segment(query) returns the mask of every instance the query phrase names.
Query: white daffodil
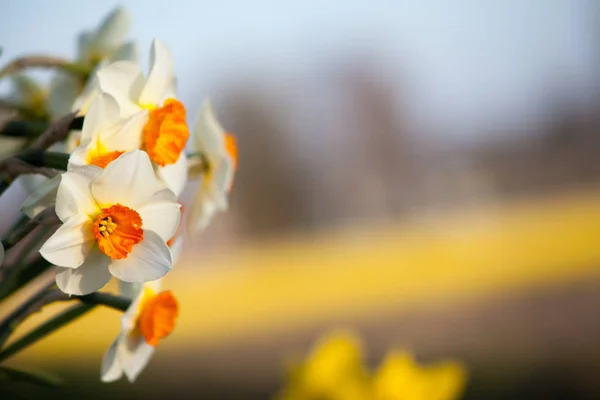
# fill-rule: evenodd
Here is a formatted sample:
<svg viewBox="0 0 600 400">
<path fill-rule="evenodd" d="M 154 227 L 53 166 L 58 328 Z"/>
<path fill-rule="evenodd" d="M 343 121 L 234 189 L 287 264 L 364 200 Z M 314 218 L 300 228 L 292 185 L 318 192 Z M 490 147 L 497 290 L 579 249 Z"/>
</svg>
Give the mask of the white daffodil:
<svg viewBox="0 0 600 400">
<path fill-rule="evenodd" d="M 141 132 L 148 118 L 147 111 L 143 110 L 121 120 L 118 103 L 112 96 L 106 93 L 100 93 L 91 104 L 83 123 L 79 146 L 73 152 L 69 160 L 69 168 L 76 166 L 93 165 L 104 168 L 123 153 L 141 148 Z"/>
<path fill-rule="evenodd" d="M 138 63 L 123 61 L 116 62 L 99 69 L 95 77 L 99 90 L 113 96 L 119 104 L 122 117 L 128 117 L 141 111 L 148 110 L 148 119 L 141 133 L 142 143 L 141 148 L 147 152 L 156 170 L 157 175 L 178 195 L 182 192 L 187 180 L 187 160 L 184 151 L 189 135 L 188 127 L 186 121 L 186 110 L 184 106 L 175 96 L 175 79 L 173 75 L 173 62 L 170 52 L 162 42 L 154 40 L 151 48 L 149 73 L 145 78 Z"/>
<path fill-rule="evenodd" d="M 86 31 L 79 35 L 78 42 L 78 51 L 76 63 L 89 68 L 92 72 L 90 76 L 94 75 L 96 68 L 104 64 L 120 60 L 138 61 L 138 52 L 135 42 L 126 42 L 126 37 L 131 25 L 131 18 L 128 12 L 120 6 L 111 12 L 94 31 Z M 51 83 L 48 100 L 48 109 L 53 119 L 75 110 L 74 105 L 79 96 L 83 98 L 78 100 L 77 109 L 81 108 L 85 103 L 89 104 L 90 99 L 96 94 L 94 91 L 95 85 L 90 77 L 87 83 L 77 76 L 72 74 L 62 72 L 57 74 Z M 82 110 L 81 115 L 85 115 L 85 110 Z"/>
<path fill-rule="evenodd" d="M 121 318 L 121 333 L 107 351 L 102 362 L 101 373 L 101 381 L 108 382 L 120 379 L 124 373 L 130 382 L 133 382 L 148 363 L 160 340 L 166 337 L 173 331 L 179 312 L 178 302 L 170 291 L 160 291 L 160 281 L 155 281 L 144 284 L 129 308 Z"/>
<path fill-rule="evenodd" d="M 166 243 L 176 232 L 180 217 L 180 207 L 174 194 L 156 178 L 147 154 L 142 151 L 136 150 L 122 155 L 103 169 L 92 165 L 73 169 L 64 173 L 58 188 L 55 210 L 63 224 L 44 244 L 40 250 L 42 256 L 57 267 L 56 284 L 65 293 L 79 295 L 91 293 L 103 287 L 113 276 L 126 282 L 144 282 L 161 278 L 172 268 L 172 256 Z"/>
<path fill-rule="evenodd" d="M 174 267 L 178 263 L 182 253 L 183 249 L 184 240 L 182 235 L 180 234 L 180 230 L 178 229 L 174 236 L 166 242 L 171 252 L 172 258 L 172 263 Z M 131 299 L 134 299 L 142 288 L 144 284 L 142 283 L 133 283 L 129 282 L 119 281 L 119 288 L 121 295 L 122 295 Z M 183 213 L 183 206 L 180 210 L 181 213 Z"/>
<path fill-rule="evenodd" d="M 73 153 L 69 159 L 68 170 L 85 165 L 93 165 L 103 168 L 123 153 L 139 149 L 141 142 L 141 131 L 147 118 L 147 113 L 143 111 L 125 119 L 120 119 L 120 112 L 116 101 L 109 94 L 101 93 L 94 101 L 84 121 L 82 131 L 79 131 L 79 142 L 73 151 L 68 148 L 75 144 L 66 145 L 67 151 Z M 35 181 L 31 175 L 28 180 L 34 180 L 30 184 L 27 180 L 24 184 L 30 187 L 32 194 L 27 198 L 21 207 L 22 211 L 31 218 L 41 211 L 55 202 L 57 190 L 60 183 L 60 175 L 52 179 L 47 179 L 41 176 L 35 176 Z"/>
<path fill-rule="evenodd" d="M 224 130 L 214 114 L 210 101 L 206 101 L 201 108 L 193 132 L 193 142 L 195 153 L 199 154 L 200 160 L 198 173 L 201 177 L 201 182 L 190 211 L 188 218 L 188 227 L 193 233 L 205 228 L 217 212 L 228 210 L 228 200 L 227 196 L 233 183 L 234 174 L 237 167 L 237 150 L 235 138 Z M 194 166 L 191 171 L 191 175 L 194 175 Z"/>
</svg>

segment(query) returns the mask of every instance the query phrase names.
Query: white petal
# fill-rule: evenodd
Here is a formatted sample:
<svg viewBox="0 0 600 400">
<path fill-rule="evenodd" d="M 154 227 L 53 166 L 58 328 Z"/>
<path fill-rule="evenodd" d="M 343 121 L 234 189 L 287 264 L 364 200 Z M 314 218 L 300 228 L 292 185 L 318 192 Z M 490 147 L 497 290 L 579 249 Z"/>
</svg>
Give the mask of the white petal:
<svg viewBox="0 0 600 400">
<path fill-rule="evenodd" d="M 92 45 L 92 51 L 104 56 L 106 56 L 120 46 L 123 42 L 131 26 L 131 18 L 128 12 L 122 7 L 118 7 L 106 17 L 98 29 Z"/>
<path fill-rule="evenodd" d="M 217 205 L 208 193 L 201 182 L 200 187 L 195 197 L 188 215 L 187 231 L 191 235 L 200 232 L 206 228 L 214 216 L 219 210 Z"/>
<path fill-rule="evenodd" d="M 91 104 L 85 116 L 81 138 L 82 142 L 92 140 L 101 132 L 115 124 L 120 120 L 120 112 L 119 105 L 113 96 L 107 93 L 100 93 Z"/>
<path fill-rule="evenodd" d="M 78 147 L 74 150 L 69 158 L 67 170 L 71 170 L 75 168 L 84 166 L 88 165 L 88 156 L 91 146 L 92 148 L 91 141 L 87 142 L 88 143 L 83 143 Z"/>
<path fill-rule="evenodd" d="M 121 366 L 117 357 L 117 351 L 120 341 L 120 337 L 113 342 L 105 354 L 102 361 L 101 368 L 101 380 L 104 382 L 112 382 L 117 380 L 121 378 L 123 374 L 123 370 Z"/>
<path fill-rule="evenodd" d="M 227 194 L 232 183 L 234 174 L 234 169 L 232 161 L 227 154 L 223 154 L 214 161 L 213 166 L 213 170 L 210 181 L 205 183 L 208 185 L 211 196 L 221 210 L 225 211 L 227 208 Z"/>
<path fill-rule="evenodd" d="M 144 229 L 150 230 L 158 234 L 165 242 L 171 239 L 175 234 L 179 224 L 181 213 L 179 204 L 174 201 L 161 201 L 150 203 L 136 209 L 142 219 L 142 225 Z"/>
<path fill-rule="evenodd" d="M 38 174 L 24 174 L 18 177 L 21 178 L 20 183 L 27 193 L 31 193 L 37 189 L 41 185 L 48 181 L 49 179 L 48 177 Z"/>
<path fill-rule="evenodd" d="M 81 215 L 71 217 L 62 225 L 56 231 L 42 246 L 39 251 L 44 258 L 51 263 L 61 267 L 69 268 L 77 268 L 81 266 L 89 255 L 92 248 L 95 242 L 95 238 L 93 232 L 93 221 L 85 215 Z"/>
<path fill-rule="evenodd" d="M 170 248 L 172 256 L 173 264 L 174 265 L 176 265 L 180 258 L 183 251 L 184 243 L 183 237 L 182 236 L 178 236 L 171 245 Z"/>
<path fill-rule="evenodd" d="M 68 294 L 77 295 L 84 295 L 92 293 L 102 288 L 111 279 L 111 275 L 108 269 L 109 258 L 105 254 L 101 252 L 97 246 L 94 246 L 83 264 L 78 268 L 73 269 L 69 268 L 63 268 L 57 267 L 56 279 L 56 283 L 60 290 Z"/>
<path fill-rule="evenodd" d="M 176 77 L 174 75 L 173 77 L 170 85 L 167 89 L 164 95 L 165 100 L 166 99 L 171 98 L 175 98 L 177 97 L 176 93 L 177 93 L 178 82 Z"/>
<path fill-rule="evenodd" d="M 158 166 L 156 170 L 158 177 L 165 183 L 167 187 L 175 193 L 178 198 L 183 191 L 187 182 L 187 157 L 183 152 L 174 164 L 165 165 L 164 167 Z"/>
<path fill-rule="evenodd" d="M 95 180 L 91 183 L 91 192 L 98 203 L 104 207 L 119 203 L 136 210 L 138 206 L 144 205 L 154 194 L 164 188 L 161 183 L 157 180 L 149 158 L 146 152 L 137 150 L 124 154 L 109 164 Z"/>
<path fill-rule="evenodd" d="M 91 32 L 82 32 L 78 38 L 78 55 L 79 61 L 85 62 L 89 59 L 91 50 L 95 35 Z"/>
<path fill-rule="evenodd" d="M 171 91 L 173 87 L 173 74 L 174 68 L 172 56 L 167 47 L 160 41 L 155 39 L 152 44 L 150 56 L 150 71 L 144 87 L 140 95 L 139 100 L 140 104 L 152 104 L 156 105 L 161 104 L 165 99 L 165 95 Z"/>
<path fill-rule="evenodd" d="M 132 251 L 127 258 L 118 260 L 111 260 L 109 268 L 112 275 L 123 281 L 130 282 L 145 282 L 155 280 L 163 277 L 172 267 L 172 260 L 170 251 L 164 240 L 155 232 L 148 230 L 144 230 L 143 239 L 140 243 L 134 245 Z"/>
<path fill-rule="evenodd" d="M 142 72 L 137 63 L 129 61 L 117 61 L 99 69 L 96 75 L 100 90 L 108 93 L 115 97 L 120 106 L 122 118 L 128 116 L 140 110 L 137 101 L 145 82 Z"/>
<path fill-rule="evenodd" d="M 121 346 L 119 349 L 118 357 L 125 374 L 130 382 L 134 382 L 137 377 L 146 366 L 154 352 L 155 348 L 145 342 L 143 336 L 139 335 L 136 335 L 127 339 L 125 346 Z"/>
<path fill-rule="evenodd" d="M 112 151 L 114 150 L 123 151 L 132 151 L 141 147 L 142 141 L 142 130 L 148 119 L 148 114 L 147 110 L 141 110 L 127 118 L 123 119 L 113 126 L 100 134 L 100 141 L 103 146 Z"/>
<path fill-rule="evenodd" d="M 90 186 L 93 178 L 99 174 L 103 169 L 93 166 L 85 166 L 83 167 L 76 167 L 62 174 L 60 183 L 58 188 L 56 202 L 56 212 L 58 217 L 64 222 L 69 218 L 76 215 L 93 215 L 99 212 L 98 206 L 92 195 Z"/>
<path fill-rule="evenodd" d="M 225 131 L 218 120 L 213 110 L 212 104 L 210 100 L 206 100 L 203 104 L 197 116 L 193 131 L 194 142 L 195 150 L 204 153 L 210 160 L 214 155 L 223 153 L 225 146 Z"/>
<path fill-rule="evenodd" d="M 70 153 L 72 153 L 81 143 L 81 131 L 79 130 L 74 130 L 70 131 L 68 136 L 65 142 L 65 152 Z"/>
<path fill-rule="evenodd" d="M 214 171 L 210 177 L 210 181 L 203 180 L 200 184 L 199 188 L 188 215 L 188 232 L 191 234 L 199 232 L 205 229 L 217 212 L 222 212 L 228 210 L 228 203 L 227 194 L 233 178 L 233 166 L 231 160 L 226 156 L 221 158 L 217 164 L 213 167 Z"/>
<path fill-rule="evenodd" d="M 48 96 L 46 102 L 47 109 L 52 119 L 56 119 L 68 113 L 72 110 L 75 101 L 79 95 L 81 89 L 81 85 L 77 78 L 73 74 L 61 73 L 60 72 L 51 80 Z"/>
<path fill-rule="evenodd" d="M 111 62 L 123 60 L 124 61 L 130 61 L 137 62 L 139 58 L 139 53 L 137 45 L 135 42 L 128 42 L 119 47 L 109 58 Z"/>
<path fill-rule="evenodd" d="M 59 185 L 61 181 L 61 175 L 56 176 L 47 180 L 37 187 L 37 189 L 25 200 L 21 206 L 21 211 L 31 219 L 32 219 L 40 212 L 51 205 L 55 204 Z"/>
<path fill-rule="evenodd" d="M 119 282 L 119 293 L 123 296 L 132 299 L 136 298 L 138 294 L 139 294 L 143 287 L 143 283 L 134 283 L 121 281 L 117 281 Z"/>
</svg>

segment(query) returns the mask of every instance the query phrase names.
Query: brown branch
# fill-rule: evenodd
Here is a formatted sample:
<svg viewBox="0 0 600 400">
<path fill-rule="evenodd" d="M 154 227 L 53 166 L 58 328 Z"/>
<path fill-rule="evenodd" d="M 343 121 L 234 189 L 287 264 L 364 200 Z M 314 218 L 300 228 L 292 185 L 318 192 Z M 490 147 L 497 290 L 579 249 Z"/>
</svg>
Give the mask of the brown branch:
<svg viewBox="0 0 600 400">
<path fill-rule="evenodd" d="M 64 59 L 50 56 L 36 55 L 31 56 L 26 56 L 18 58 L 6 65 L 0 72 L 0 78 L 17 73 L 23 69 L 31 67 L 48 68 L 62 67 L 69 62 Z"/>
<path fill-rule="evenodd" d="M 71 123 L 77 116 L 78 111 L 74 111 L 58 119 L 51 124 L 27 150 L 34 151 L 46 150 L 55 143 L 65 140 L 69 132 Z"/>
<path fill-rule="evenodd" d="M 23 174 L 39 174 L 45 176 L 49 178 L 56 176 L 56 171 L 50 168 L 44 167 L 36 167 L 23 161 L 16 157 L 10 157 L 1 161 L 0 162 L 0 171 L 4 172 L 10 181 Z"/>
<path fill-rule="evenodd" d="M 2 240 L 2 244 L 5 250 L 6 251 L 30 234 L 34 229 L 40 225 L 50 225 L 62 223 L 56 214 L 54 207 L 48 207 L 35 216 L 34 218 L 18 228 L 9 236 L 4 240 Z"/>
<path fill-rule="evenodd" d="M 65 140 L 68 134 L 71 125 L 77 116 L 77 112 L 72 112 L 55 121 L 29 146 L 25 153 L 18 156 L 9 157 L 0 161 L 0 173 L 4 176 L 0 183 L 0 195 L 10 184 L 15 178 L 22 174 L 41 174 L 48 177 L 56 176 L 52 168 L 34 166 L 29 162 L 23 161 L 24 156 L 30 155 L 34 158 L 40 158 L 44 156 L 44 151 L 55 143 Z"/>
</svg>

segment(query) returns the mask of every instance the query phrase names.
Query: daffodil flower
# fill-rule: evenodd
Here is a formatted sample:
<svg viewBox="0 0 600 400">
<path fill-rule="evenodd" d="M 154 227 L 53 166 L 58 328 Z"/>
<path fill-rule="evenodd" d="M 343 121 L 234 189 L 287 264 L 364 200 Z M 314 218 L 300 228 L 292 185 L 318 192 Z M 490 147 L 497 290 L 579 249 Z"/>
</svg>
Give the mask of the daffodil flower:
<svg viewBox="0 0 600 400">
<path fill-rule="evenodd" d="M 149 115 L 141 133 L 141 148 L 147 152 L 156 170 L 157 175 L 178 195 L 182 192 L 187 180 L 187 160 L 184 151 L 189 134 L 186 118 L 186 108 L 175 96 L 175 79 L 173 75 L 173 62 L 170 52 L 162 42 L 154 39 L 151 49 L 149 74 L 145 78 L 138 63 L 123 61 L 116 62 L 99 69 L 95 77 L 99 90 L 107 93 L 114 97 L 119 105 L 122 117 L 128 117 L 145 110 Z"/>
<path fill-rule="evenodd" d="M 76 63 L 90 68 L 91 72 L 90 76 L 94 75 L 96 68 L 104 64 L 120 60 L 138 61 L 138 52 L 135 42 L 126 42 L 126 37 L 131 25 L 131 18 L 128 12 L 122 7 L 118 7 L 109 14 L 94 31 L 87 31 L 80 34 L 78 40 L 78 53 Z M 96 93 L 94 84 L 90 78 L 87 85 L 78 77 L 72 74 L 60 72 L 53 79 L 50 86 L 48 101 L 48 108 L 52 117 L 57 118 L 73 110 L 77 97 L 83 96 L 83 100 L 79 100 L 76 109 L 80 109 L 86 101 L 88 105 L 90 100 Z"/>
<path fill-rule="evenodd" d="M 147 111 L 141 111 L 132 115 L 125 119 L 121 119 L 119 106 L 115 99 L 107 93 L 101 93 L 94 100 L 84 120 L 79 146 L 73 152 L 69 160 L 69 168 L 74 166 L 93 165 L 104 168 L 123 153 L 141 148 L 141 132 L 147 120 Z"/>
<path fill-rule="evenodd" d="M 276 400 L 317 399 L 348 400 L 360 400 L 369 399 L 369 384 L 368 373 L 363 364 L 362 344 L 356 336 L 349 332 L 343 331 L 334 331 L 327 335 L 315 345 L 306 359 L 300 364 L 291 367 L 286 387 L 277 395 Z"/>
<path fill-rule="evenodd" d="M 55 210 L 63 225 L 43 245 L 39 252 L 45 259 L 57 266 L 56 281 L 58 287 L 65 293 L 79 295 L 91 293 L 103 287 L 113 276 L 125 282 L 144 282 L 161 278 L 172 268 L 172 255 L 166 243 L 176 232 L 180 217 L 180 207 L 173 192 L 166 188 L 156 177 L 147 154 L 139 149 L 122 155 L 103 169 L 92 165 L 72 169 L 62 175 L 57 194 Z"/>
<path fill-rule="evenodd" d="M 464 367 L 459 363 L 453 361 L 441 362 L 423 366 L 418 364 L 408 352 L 392 351 L 386 358 L 373 378 L 373 392 L 372 399 L 377 400 L 453 400 L 458 399 L 464 388 L 466 380 L 466 373 Z"/>
<path fill-rule="evenodd" d="M 173 331 L 179 311 L 178 303 L 171 291 L 160 291 L 160 281 L 146 282 L 128 309 L 121 318 L 121 333 L 107 351 L 102 362 L 101 371 L 101 381 L 108 382 L 119 380 L 124 373 L 129 381 L 133 382 L 148 363 L 161 339 L 165 338 Z"/>
<path fill-rule="evenodd" d="M 180 224 L 177 231 L 171 239 L 167 241 L 167 245 L 171 251 L 172 259 L 172 263 L 174 266 L 179 262 L 183 249 L 184 240 L 178 229 L 182 226 Z M 134 299 L 142 288 L 144 284 L 140 283 L 133 283 L 129 282 L 119 281 L 119 290 L 122 295 L 131 299 Z M 183 207 L 181 207 L 180 211 L 183 215 Z"/>
<path fill-rule="evenodd" d="M 228 210 L 228 200 L 227 196 L 233 183 L 234 173 L 237 166 L 237 150 L 235 137 L 227 133 L 216 118 L 210 101 L 205 101 L 200 110 L 193 131 L 193 143 L 195 152 L 199 155 L 199 165 L 191 167 L 190 176 L 199 175 L 201 178 L 201 182 L 190 211 L 188 218 L 188 226 L 193 232 L 197 232 L 205 228 L 217 212 Z"/>
<path fill-rule="evenodd" d="M 122 154 L 139 148 L 141 141 L 141 130 L 147 118 L 146 111 L 138 113 L 121 120 L 118 105 L 112 97 L 104 92 L 96 97 L 90 108 L 79 136 L 79 142 L 69 159 L 68 170 L 85 165 L 93 165 L 103 168 Z M 21 208 L 23 212 L 31 218 L 41 211 L 55 202 L 57 189 L 60 182 L 60 176 L 48 180 L 40 176 L 44 180 L 36 179 L 34 188 L 31 195 L 26 199 Z"/>
</svg>

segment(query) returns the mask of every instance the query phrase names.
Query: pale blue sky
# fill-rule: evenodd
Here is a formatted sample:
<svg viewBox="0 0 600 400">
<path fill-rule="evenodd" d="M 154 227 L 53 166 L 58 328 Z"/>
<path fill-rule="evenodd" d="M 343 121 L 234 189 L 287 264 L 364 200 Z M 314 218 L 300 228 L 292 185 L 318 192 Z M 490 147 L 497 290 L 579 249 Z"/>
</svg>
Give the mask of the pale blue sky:
<svg viewBox="0 0 600 400">
<path fill-rule="evenodd" d="M 20 54 L 43 51 L 71 57 L 75 51 L 75 33 L 96 26 L 103 16 L 118 4 L 124 5 L 134 17 L 130 37 L 138 40 L 144 64 L 150 42 L 155 36 L 166 42 L 174 54 L 182 98 L 197 103 L 204 93 L 213 91 L 229 79 L 256 74 L 257 80 L 284 81 L 291 78 L 309 82 L 319 67 L 349 54 L 378 54 L 390 83 L 408 82 L 410 106 L 418 121 L 435 126 L 451 125 L 458 135 L 468 139 L 479 132 L 478 126 L 501 124 L 515 116 L 518 123 L 537 122 L 547 115 L 549 94 L 562 90 L 575 101 L 586 101 L 598 92 L 600 77 L 600 33 L 598 13 L 600 4 L 593 0 L 397 1 L 327 1 L 309 0 L 290 2 L 271 0 L 254 1 L 224 0 L 217 2 L 173 0 L 168 1 L 136 0 L 123 1 L 41 0 L 14 1 L 1 0 L 0 29 L 0 45 L 4 47 L 3 61 Z"/>
</svg>

